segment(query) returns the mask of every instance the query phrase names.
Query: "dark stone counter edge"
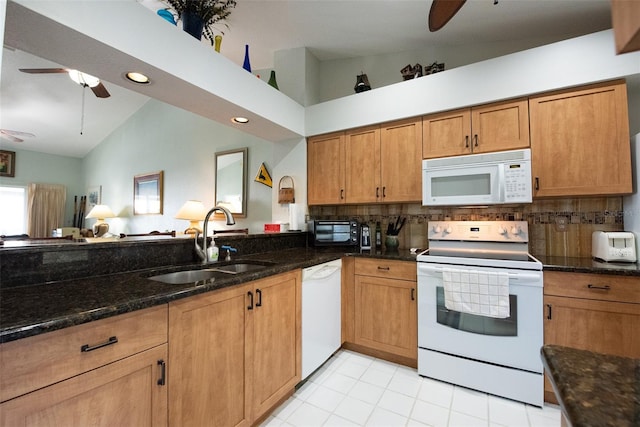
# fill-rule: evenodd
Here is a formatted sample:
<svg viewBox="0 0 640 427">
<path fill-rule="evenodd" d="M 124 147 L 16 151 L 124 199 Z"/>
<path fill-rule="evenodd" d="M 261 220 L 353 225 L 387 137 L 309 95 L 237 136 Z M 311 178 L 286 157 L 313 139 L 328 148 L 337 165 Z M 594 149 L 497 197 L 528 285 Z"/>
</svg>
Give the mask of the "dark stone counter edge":
<svg viewBox="0 0 640 427">
<path fill-rule="evenodd" d="M 60 317 L 43 320 L 37 323 L 12 327 L 4 329 L 0 328 L 0 344 L 30 337 L 49 332 L 147 308 L 168 303 L 172 301 L 229 287 L 246 283 L 274 275 L 308 267 L 349 256 L 383 259 L 393 259 L 407 261 L 415 261 L 417 255 L 404 251 L 388 253 L 373 252 L 346 253 L 337 251 L 332 253 L 320 253 L 309 259 L 299 262 L 281 262 L 273 266 L 257 272 L 232 275 L 227 279 L 215 282 L 216 284 L 181 287 L 172 292 L 154 295 L 144 298 L 137 298 L 114 305 L 91 309 Z M 242 258 L 248 260 L 263 260 L 268 258 L 267 254 L 256 254 Z M 154 268 L 148 270 L 178 271 L 184 266 L 168 266 L 162 269 Z M 139 275 L 144 272 L 138 271 L 134 273 L 119 273 L 118 275 L 134 274 Z"/>
<path fill-rule="evenodd" d="M 639 386 L 640 360 L 555 345 L 544 345 L 540 352 L 544 367 L 565 418 L 571 425 L 600 426 L 598 425 L 633 426 L 640 425 L 640 401 Z"/>
</svg>

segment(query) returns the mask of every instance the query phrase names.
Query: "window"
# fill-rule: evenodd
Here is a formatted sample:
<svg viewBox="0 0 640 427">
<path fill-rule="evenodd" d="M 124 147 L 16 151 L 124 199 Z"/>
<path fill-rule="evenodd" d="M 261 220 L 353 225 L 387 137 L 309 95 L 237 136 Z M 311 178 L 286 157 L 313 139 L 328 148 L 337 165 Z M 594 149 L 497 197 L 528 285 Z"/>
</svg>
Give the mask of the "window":
<svg viewBox="0 0 640 427">
<path fill-rule="evenodd" d="M 26 187 L 20 187 L 0 186 L 0 235 L 13 235 L 26 233 L 27 224 L 26 219 Z"/>
</svg>

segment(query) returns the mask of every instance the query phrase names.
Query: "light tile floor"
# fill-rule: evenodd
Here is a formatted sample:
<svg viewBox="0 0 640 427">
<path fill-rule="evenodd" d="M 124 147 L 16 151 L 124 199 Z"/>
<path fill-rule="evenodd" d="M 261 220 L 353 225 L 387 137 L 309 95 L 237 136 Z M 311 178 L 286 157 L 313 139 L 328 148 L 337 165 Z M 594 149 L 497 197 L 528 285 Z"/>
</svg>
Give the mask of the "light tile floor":
<svg viewBox="0 0 640 427">
<path fill-rule="evenodd" d="M 430 379 L 420 377 L 414 369 L 345 350 L 340 350 L 262 424 L 263 427 L 282 426 L 306 427 L 321 426 L 471 426 L 500 426 L 527 427 L 560 426 L 560 409 L 555 405 L 546 405 L 541 408 L 520 403 Z"/>
</svg>

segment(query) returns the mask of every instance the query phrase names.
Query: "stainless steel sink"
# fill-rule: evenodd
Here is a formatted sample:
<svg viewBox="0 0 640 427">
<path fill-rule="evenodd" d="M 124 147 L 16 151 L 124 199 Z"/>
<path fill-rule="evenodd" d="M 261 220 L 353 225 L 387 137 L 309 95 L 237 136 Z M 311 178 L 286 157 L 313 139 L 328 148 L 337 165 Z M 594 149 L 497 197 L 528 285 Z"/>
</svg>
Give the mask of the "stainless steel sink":
<svg viewBox="0 0 640 427">
<path fill-rule="evenodd" d="M 183 284 L 194 283 L 209 280 L 213 278 L 217 275 L 219 276 L 219 273 L 209 270 L 199 269 L 201 270 L 190 270 L 161 274 L 149 277 L 149 279 L 169 284 Z"/>
<path fill-rule="evenodd" d="M 185 284 L 202 282 L 207 281 L 213 281 L 217 277 L 224 277 L 224 275 L 245 273 L 258 271 L 275 264 L 268 262 L 237 261 L 239 262 L 212 267 L 204 268 L 194 268 L 186 270 L 160 274 L 148 277 L 148 279 L 169 284 Z"/>
<path fill-rule="evenodd" d="M 209 271 L 218 272 L 229 274 L 236 274 L 250 272 L 258 271 L 266 268 L 268 266 L 264 265 L 251 263 L 241 262 L 208 269 Z"/>
</svg>

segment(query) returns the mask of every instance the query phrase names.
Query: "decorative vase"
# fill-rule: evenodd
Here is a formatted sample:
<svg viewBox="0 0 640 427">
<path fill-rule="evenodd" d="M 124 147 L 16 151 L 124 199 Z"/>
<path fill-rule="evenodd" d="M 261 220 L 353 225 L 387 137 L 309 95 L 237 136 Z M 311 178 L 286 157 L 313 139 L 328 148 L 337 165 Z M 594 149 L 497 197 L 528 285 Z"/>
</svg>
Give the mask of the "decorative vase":
<svg viewBox="0 0 640 427">
<path fill-rule="evenodd" d="M 270 76 L 269 81 L 268 79 L 268 84 L 275 88 L 279 90 L 278 83 L 277 85 L 275 70 L 272 70 Z"/>
<path fill-rule="evenodd" d="M 385 239 L 385 246 L 387 251 L 398 251 L 399 244 L 399 240 L 397 235 L 387 235 Z"/>
<path fill-rule="evenodd" d="M 245 55 L 244 59 L 243 68 L 249 72 L 251 72 L 251 67 L 249 57 L 249 46 L 247 43 L 245 46 Z"/>
<path fill-rule="evenodd" d="M 220 53 L 221 44 L 222 40 L 222 36 L 220 35 L 216 35 L 214 38 L 214 48 L 216 52 Z"/>
<path fill-rule="evenodd" d="M 201 40 L 203 29 L 203 21 L 201 17 L 195 13 L 188 11 L 184 11 L 181 15 L 183 26 L 183 30 L 199 40 Z"/>
<path fill-rule="evenodd" d="M 172 13 L 166 9 L 161 9 L 157 11 L 157 14 L 169 22 L 174 25 L 178 25 L 177 24 L 174 17 Z"/>
</svg>

